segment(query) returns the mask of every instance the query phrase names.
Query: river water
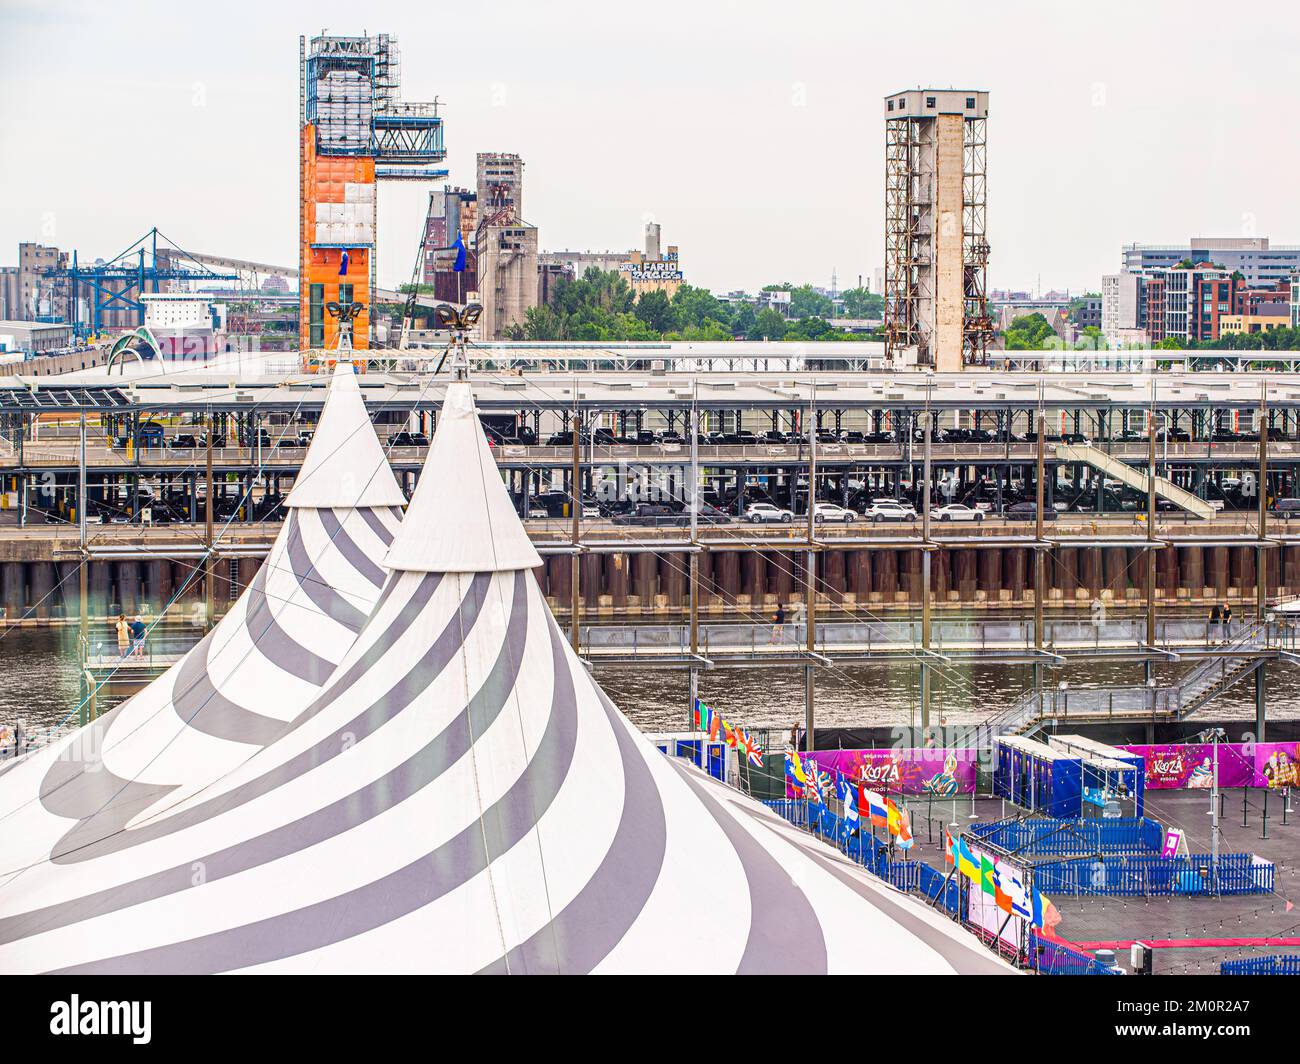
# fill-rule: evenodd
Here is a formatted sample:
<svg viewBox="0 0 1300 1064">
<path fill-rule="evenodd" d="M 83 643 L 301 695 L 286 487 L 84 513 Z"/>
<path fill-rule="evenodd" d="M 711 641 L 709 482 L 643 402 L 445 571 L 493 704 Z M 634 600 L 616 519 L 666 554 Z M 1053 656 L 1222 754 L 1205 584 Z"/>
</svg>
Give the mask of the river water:
<svg viewBox="0 0 1300 1064">
<path fill-rule="evenodd" d="M 80 695 L 75 626 L 43 628 L 16 628 L 0 632 L 0 724 L 24 719 L 31 730 L 57 723 L 77 710 Z M 819 727 L 850 727 L 918 725 L 918 667 L 901 662 L 884 664 L 849 664 L 818 668 L 816 676 L 816 708 Z M 788 729 L 803 714 L 804 676 L 802 668 L 753 667 L 719 669 L 700 673 L 700 697 L 731 719 L 748 727 Z M 1030 667 L 999 664 L 937 666 L 933 672 L 933 723 L 955 726 L 980 722 L 1011 703 L 1033 682 Z M 648 731 L 684 729 L 688 711 L 688 679 L 685 671 L 629 667 L 600 667 L 594 674 L 611 697 L 637 725 Z M 1133 663 L 1091 662 L 1044 670 L 1044 684 L 1054 686 L 1063 681 L 1072 689 L 1142 683 L 1142 665 Z M 1269 719 L 1300 719 L 1300 666 L 1274 665 L 1269 672 L 1267 695 Z M 1245 681 L 1211 704 L 1214 719 L 1254 720 L 1254 685 Z M 1154 669 L 1158 684 L 1172 683 L 1190 665 L 1161 663 Z M 165 636 L 169 648 L 196 640 L 193 630 L 178 626 Z M 111 641 L 108 629 L 92 634 L 92 640 Z M 113 699 L 99 699 L 100 712 L 112 706 Z"/>
</svg>

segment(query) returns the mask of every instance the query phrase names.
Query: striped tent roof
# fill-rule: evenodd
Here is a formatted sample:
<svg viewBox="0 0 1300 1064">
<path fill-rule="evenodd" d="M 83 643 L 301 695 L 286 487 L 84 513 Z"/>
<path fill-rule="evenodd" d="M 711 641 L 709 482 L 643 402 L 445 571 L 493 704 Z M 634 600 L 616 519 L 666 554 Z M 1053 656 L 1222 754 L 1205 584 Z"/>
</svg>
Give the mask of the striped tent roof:
<svg viewBox="0 0 1300 1064">
<path fill-rule="evenodd" d="M 120 831 L 135 820 L 171 807 L 202 788 L 272 740 L 315 697 L 357 635 L 378 598 L 385 576 L 381 563 L 400 522 L 403 497 L 371 425 L 351 364 L 340 362 L 336 368 L 319 425 L 288 500 L 286 521 L 254 580 L 212 631 L 156 681 L 105 715 L 56 744 L 35 752 L 0 779 L 0 876 L 33 860 L 59 859 L 91 841 Z"/>
<path fill-rule="evenodd" d="M 430 460 L 387 561 L 391 572 L 366 627 L 315 700 L 279 736 L 199 792 L 57 859 L 37 864 L 0 887 L 0 970 L 82 972 L 989 972 L 1009 970 L 952 924 L 776 818 L 759 804 L 660 754 L 608 700 L 558 629 L 530 569 L 540 562 L 521 530 L 487 448 L 466 384 L 450 388 Z M 427 503 L 452 497 L 456 508 Z"/>
</svg>

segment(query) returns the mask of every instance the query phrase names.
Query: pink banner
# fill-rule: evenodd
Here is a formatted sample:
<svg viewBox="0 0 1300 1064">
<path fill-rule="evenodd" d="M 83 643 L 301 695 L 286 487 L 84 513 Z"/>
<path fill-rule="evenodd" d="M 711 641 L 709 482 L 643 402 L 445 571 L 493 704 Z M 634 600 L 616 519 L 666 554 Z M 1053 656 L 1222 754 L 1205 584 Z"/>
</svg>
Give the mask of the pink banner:
<svg viewBox="0 0 1300 1064">
<path fill-rule="evenodd" d="M 1249 787 L 1279 789 L 1286 787 L 1300 787 L 1300 743 L 1218 743 L 1218 786 L 1228 788 Z M 1121 748 L 1144 757 L 1147 789 L 1209 789 L 1213 782 L 1214 752 L 1211 744 L 1162 744 L 1158 745 L 1129 745 Z"/>
<path fill-rule="evenodd" d="M 947 798 L 975 791 L 978 752 L 972 749 L 904 748 L 815 751 L 804 758 L 813 760 L 820 771 L 835 779 L 837 773 L 883 794 L 905 794 Z M 787 797 L 794 796 L 787 783 Z"/>
</svg>

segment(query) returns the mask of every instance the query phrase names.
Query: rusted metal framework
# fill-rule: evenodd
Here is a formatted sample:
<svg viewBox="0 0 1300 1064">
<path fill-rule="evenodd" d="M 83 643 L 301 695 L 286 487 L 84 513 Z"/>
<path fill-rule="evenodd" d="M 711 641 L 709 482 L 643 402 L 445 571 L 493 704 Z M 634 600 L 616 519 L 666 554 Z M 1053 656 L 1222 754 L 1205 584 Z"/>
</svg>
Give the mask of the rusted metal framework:
<svg viewBox="0 0 1300 1064">
<path fill-rule="evenodd" d="M 891 118 L 886 120 L 886 186 L 884 329 L 887 360 L 895 361 L 907 347 L 923 348 L 926 343 L 919 326 L 919 303 L 922 297 L 920 265 L 928 265 L 930 255 L 929 234 L 921 231 L 918 225 L 922 198 L 928 203 L 929 185 L 920 171 L 920 124 L 909 118 Z M 920 357 L 921 364 L 928 364 L 928 350 Z"/>
<path fill-rule="evenodd" d="M 964 122 L 963 179 L 963 266 L 964 288 L 963 332 L 963 365 L 985 366 L 993 328 L 987 305 L 987 271 L 989 248 L 986 236 L 987 206 L 987 118 L 969 118 Z"/>
</svg>

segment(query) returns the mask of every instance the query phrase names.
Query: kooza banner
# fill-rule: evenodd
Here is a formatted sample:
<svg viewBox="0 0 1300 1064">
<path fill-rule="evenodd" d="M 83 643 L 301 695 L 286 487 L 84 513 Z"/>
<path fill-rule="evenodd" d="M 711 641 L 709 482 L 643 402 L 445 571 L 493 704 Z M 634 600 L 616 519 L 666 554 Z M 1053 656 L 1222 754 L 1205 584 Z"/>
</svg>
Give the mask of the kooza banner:
<svg viewBox="0 0 1300 1064">
<path fill-rule="evenodd" d="M 1279 789 L 1286 787 L 1300 787 L 1300 745 L 1292 743 L 1229 744 L 1218 744 L 1218 786 L 1225 788 L 1249 787 Z M 1122 748 L 1144 757 L 1147 789 L 1210 789 L 1214 773 L 1214 750 L 1210 744 L 1169 744 L 1165 745 L 1131 745 Z"/>
<path fill-rule="evenodd" d="M 975 791 L 978 752 L 972 749 L 954 749 L 905 748 L 901 749 L 867 749 L 814 752 L 806 756 L 815 762 L 819 770 L 832 776 L 838 773 L 854 781 L 862 781 L 867 788 L 885 793 L 902 793 L 946 798 Z"/>
</svg>

